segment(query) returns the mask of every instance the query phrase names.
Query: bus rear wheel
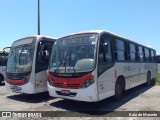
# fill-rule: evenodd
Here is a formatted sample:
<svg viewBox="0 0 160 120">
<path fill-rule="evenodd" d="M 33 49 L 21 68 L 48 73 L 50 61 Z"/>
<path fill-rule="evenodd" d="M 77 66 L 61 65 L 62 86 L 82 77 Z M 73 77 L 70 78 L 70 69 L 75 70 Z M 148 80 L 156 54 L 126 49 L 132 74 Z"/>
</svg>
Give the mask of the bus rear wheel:
<svg viewBox="0 0 160 120">
<path fill-rule="evenodd" d="M 116 101 L 121 99 L 122 95 L 122 85 L 120 81 L 118 80 L 115 85 L 115 91 L 114 100 L 116 100 Z"/>
<path fill-rule="evenodd" d="M 3 78 L 2 74 L 1 76 L 0 74 L 0 84 L 2 84 Z"/>
<path fill-rule="evenodd" d="M 146 85 L 149 86 L 151 85 L 151 75 L 149 71 L 147 74 L 147 80 Z"/>
</svg>

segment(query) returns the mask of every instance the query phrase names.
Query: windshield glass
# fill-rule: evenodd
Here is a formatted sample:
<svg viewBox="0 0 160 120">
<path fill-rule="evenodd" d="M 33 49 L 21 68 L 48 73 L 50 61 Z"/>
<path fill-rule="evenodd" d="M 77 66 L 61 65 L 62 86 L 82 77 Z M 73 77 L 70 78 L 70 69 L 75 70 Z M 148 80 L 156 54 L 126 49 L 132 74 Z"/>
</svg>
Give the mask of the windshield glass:
<svg viewBox="0 0 160 120">
<path fill-rule="evenodd" d="M 22 73 L 31 71 L 32 67 L 32 63 L 34 52 L 34 45 L 31 45 L 27 44 L 29 45 L 24 45 L 12 47 L 9 54 L 7 66 L 7 72 L 10 73 Z"/>
<path fill-rule="evenodd" d="M 98 35 L 99 34 L 80 34 L 78 35 L 74 35 L 62 38 L 56 41 L 52 50 L 52 54 L 50 62 L 50 71 L 52 71 L 56 73 L 73 73 L 90 71 L 94 69 L 95 57 L 95 52 Z"/>
</svg>

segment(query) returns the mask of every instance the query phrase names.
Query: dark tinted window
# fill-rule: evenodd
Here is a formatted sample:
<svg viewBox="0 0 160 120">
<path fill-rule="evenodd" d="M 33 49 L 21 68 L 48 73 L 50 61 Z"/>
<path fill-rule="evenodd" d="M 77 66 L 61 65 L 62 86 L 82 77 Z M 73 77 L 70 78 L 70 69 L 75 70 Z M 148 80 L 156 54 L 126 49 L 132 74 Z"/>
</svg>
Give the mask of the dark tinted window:
<svg viewBox="0 0 160 120">
<path fill-rule="evenodd" d="M 112 66 L 113 66 L 112 55 L 111 42 L 109 41 L 111 38 L 109 36 L 105 35 L 101 37 L 100 42 L 99 49 L 99 53 L 98 58 L 99 56 L 98 63 L 98 71 L 99 75 L 103 73 L 105 71 Z"/>
<path fill-rule="evenodd" d="M 145 61 L 150 61 L 150 56 L 149 49 L 148 48 L 144 48 L 145 57 Z"/>
<path fill-rule="evenodd" d="M 144 61 L 144 59 L 143 48 L 140 46 L 138 46 L 138 57 L 139 61 L 142 61 L 140 62 Z"/>
<path fill-rule="evenodd" d="M 39 72 L 44 71 L 42 70 L 47 70 L 48 68 L 50 54 L 53 44 L 53 42 L 47 41 L 43 41 L 39 42 L 37 51 L 36 64 L 36 73 Z"/>
<path fill-rule="evenodd" d="M 7 65 L 8 55 L 9 54 L 1 53 L 0 54 L 0 66 L 6 66 Z"/>
<path fill-rule="evenodd" d="M 152 50 L 150 51 L 151 55 L 151 61 L 154 62 L 154 51 Z"/>
<path fill-rule="evenodd" d="M 130 61 L 136 61 L 136 48 L 135 44 L 130 43 L 129 45 L 130 55 Z"/>
<path fill-rule="evenodd" d="M 117 39 L 115 41 L 115 60 L 122 61 L 126 60 L 125 53 L 126 52 L 125 49 L 125 42 L 123 40 Z"/>
</svg>

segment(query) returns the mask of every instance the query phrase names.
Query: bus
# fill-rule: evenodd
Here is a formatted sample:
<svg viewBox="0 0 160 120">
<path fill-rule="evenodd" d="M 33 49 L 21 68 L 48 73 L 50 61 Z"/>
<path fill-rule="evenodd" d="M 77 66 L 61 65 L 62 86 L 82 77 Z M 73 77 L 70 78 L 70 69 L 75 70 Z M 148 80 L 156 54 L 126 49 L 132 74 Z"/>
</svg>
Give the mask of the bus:
<svg viewBox="0 0 160 120">
<path fill-rule="evenodd" d="M 6 70 L 7 62 L 9 51 L 10 50 L 0 50 L 0 84 L 3 82 L 6 77 L 6 73 L 5 75 Z"/>
<path fill-rule="evenodd" d="M 60 38 L 56 41 L 52 50 L 51 57 L 47 74 L 48 74 L 48 80 L 47 82 L 49 94 L 51 96 L 56 97 L 73 100 L 91 102 L 96 102 L 107 98 L 114 95 L 115 100 L 119 100 L 121 98 L 124 91 L 144 83 L 150 86 L 152 78 L 153 80 L 157 72 L 157 67 L 155 55 L 156 55 L 156 51 L 153 49 L 137 43 L 125 38 L 119 36 L 110 32 L 102 30 L 92 30 L 90 31 L 80 32 L 71 34 Z"/>
<path fill-rule="evenodd" d="M 11 47 L 8 59 L 6 74 L 7 78 L 5 82 L 5 85 L 7 89 L 13 91 L 11 92 L 25 93 L 30 94 L 34 94 L 43 92 L 48 91 L 47 88 L 47 72 L 49 61 L 50 53 L 53 45 L 56 39 L 54 38 L 41 35 L 34 35 L 36 36 L 31 36 L 19 39 L 19 40 L 14 41 Z"/>
</svg>

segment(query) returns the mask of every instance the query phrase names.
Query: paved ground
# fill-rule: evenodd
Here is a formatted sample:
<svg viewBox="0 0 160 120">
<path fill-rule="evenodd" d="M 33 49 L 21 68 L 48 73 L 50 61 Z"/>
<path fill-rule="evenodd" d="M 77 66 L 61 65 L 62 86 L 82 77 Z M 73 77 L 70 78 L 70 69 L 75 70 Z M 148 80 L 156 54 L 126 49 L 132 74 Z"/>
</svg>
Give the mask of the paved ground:
<svg viewBox="0 0 160 120">
<path fill-rule="evenodd" d="M 49 97 L 47 93 L 32 95 L 12 93 L 11 91 L 7 91 L 4 85 L 0 85 L 0 111 L 69 111 L 67 112 L 62 112 L 56 113 L 58 117 L 60 115 L 69 114 L 75 116 L 80 116 L 78 117 L 70 117 L 72 118 L 66 117 L 61 117 L 53 118 L 58 120 L 61 119 L 77 119 L 77 118 L 90 120 L 91 119 L 113 119 L 117 120 L 122 119 L 128 119 L 132 120 L 139 119 L 150 120 L 151 118 L 152 117 L 147 118 L 146 116 L 145 118 L 139 117 L 140 118 L 134 117 L 126 118 L 118 117 L 109 118 L 111 117 L 106 117 L 104 116 L 112 114 L 108 111 L 160 111 L 160 86 L 156 86 L 146 87 L 143 85 L 137 87 L 130 90 L 126 92 L 121 100 L 116 102 L 111 98 L 95 103 L 78 102 L 76 101 L 65 100 L 58 98 Z M 156 117 L 152 118 L 156 120 L 160 119 L 160 118 L 154 118 Z M 41 118 L 44 119 L 53 119 L 51 118 Z M 23 118 L 18 118 L 21 119 Z"/>
</svg>

